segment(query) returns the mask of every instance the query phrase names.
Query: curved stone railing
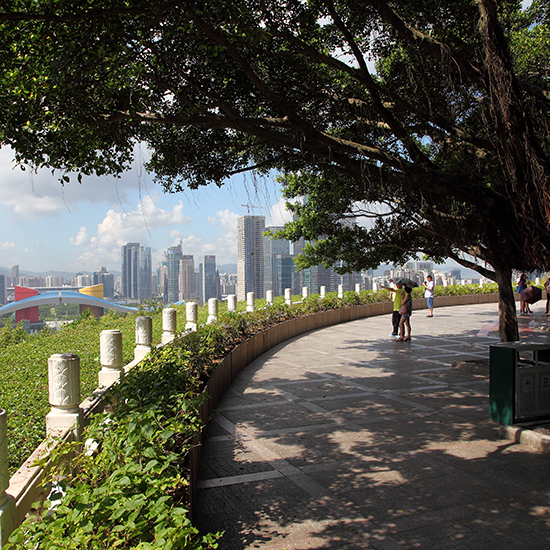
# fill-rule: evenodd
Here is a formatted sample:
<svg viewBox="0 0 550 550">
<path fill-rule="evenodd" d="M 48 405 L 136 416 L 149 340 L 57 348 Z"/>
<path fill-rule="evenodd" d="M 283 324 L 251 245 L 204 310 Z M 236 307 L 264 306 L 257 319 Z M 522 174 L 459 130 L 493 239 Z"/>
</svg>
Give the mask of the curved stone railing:
<svg viewBox="0 0 550 550">
<path fill-rule="evenodd" d="M 51 409 L 46 418 L 47 437 L 8 481 L 7 468 L 6 413 L 0 409 L 0 549 L 5 545 L 10 534 L 23 520 L 30 510 L 33 503 L 45 500 L 51 488 L 42 484 L 51 467 L 47 458 L 55 447 L 65 441 L 80 441 L 82 428 L 88 424 L 90 416 L 102 412 L 108 404 L 103 398 L 106 389 L 142 360 L 152 348 L 152 318 L 144 316 L 136 318 L 136 342 L 133 362 L 122 366 L 122 333 L 117 330 L 104 330 L 100 336 L 100 357 L 101 369 L 98 376 L 98 388 L 80 404 L 80 360 L 76 354 L 54 354 L 48 359 L 49 397 Z M 226 390 L 242 369 L 263 353 L 283 341 L 312 330 L 362 318 L 390 313 L 394 307 L 390 301 L 322 311 L 285 321 L 267 328 L 241 343 L 224 357 L 207 383 L 205 391 L 210 397 L 202 406 L 201 419 L 206 423 Z M 478 294 L 474 295 L 437 297 L 437 306 L 460 305 L 498 301 L 498 294 Z M 176 309 L 166 307 L 163 311 L 163 332 L 160 347 L 174 339 L 176 332 Z M 191 458 L 191 504 L 194 498 L 202 438 L 201 433 L 197 438 Z M 186 305 L 186 331 L 196 331 L 198 327 L 198 303 L 189 301 Z M 218 301 L 212 298 L 208 303 L 208 324 L 218 316 Z M 247 293 L 247 311 L 255 311 L 254 293 Z M 228 310 L 236 310 L 236 297 L 232 294 L 228 299 Z M 425 307 L 425 299 L 414 299 L 413 310 Z M 290 289 L 285 289 L 285 303 L 292 304 Z M 273 304 L 273 292 L 266 294 L 267 305 Z M 343 298 L 344 292 L 341 284 L 337 295 Z M 326 289 L 321 288 L 321 298 L 326 294 Z M 40 458 L 43 466 L 34 465 Z M 307 287 L 301 296 L 307 297 Z"/>
</svg>

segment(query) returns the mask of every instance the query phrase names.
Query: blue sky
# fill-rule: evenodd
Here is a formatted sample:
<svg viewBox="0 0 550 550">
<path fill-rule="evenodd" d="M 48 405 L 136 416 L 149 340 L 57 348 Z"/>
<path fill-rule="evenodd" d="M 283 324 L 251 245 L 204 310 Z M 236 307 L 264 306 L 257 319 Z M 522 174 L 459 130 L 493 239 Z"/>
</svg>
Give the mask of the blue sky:
<svg viewBox="0 0 550 550">
<path fill-rule="evenodd" d="M 61 186 L 58 177 L 46 169 L 35 174 L 15 166 L 11 149 L 5 147 L 0 149 L 0 266 L 10 267 L 18 264 L 21 270 L 38 271 L 94 271 L 103 265 L 112 270 L 120 270 L 120 247 L 127 242 L 137 242 L 152 247 L 155 267 L 162 258 L 164 249 L 181 242 L 184 254 L 193 254 L 198 264 L 198 257 L 205 254 L 216 254 L 218 264 L 237 263 L 237 218 L 248 213 L 244 203 L 256 206 L 250 213 L 265 215 L 268 226 L 282 224 L 286 216 L 278 185 L 273 179 L 263 179 L 257 186 L 250 175 L 234 177 L 222 188 L 212 187 L 175 194 L 165 194 L 144 169 L 140 161 L 136 160 L 132 169 L 119 179 L 107 177 L 86 177 L 80 185 L 72 178 L 71 183 Z"/>
</svg>

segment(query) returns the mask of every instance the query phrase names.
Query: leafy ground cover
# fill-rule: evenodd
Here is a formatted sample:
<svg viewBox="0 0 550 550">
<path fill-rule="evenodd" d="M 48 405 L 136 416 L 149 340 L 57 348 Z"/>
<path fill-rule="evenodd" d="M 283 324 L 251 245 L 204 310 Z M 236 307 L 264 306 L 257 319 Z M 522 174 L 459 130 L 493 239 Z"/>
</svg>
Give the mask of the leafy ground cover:
<svg viewBox="0 0 550 550">
<path fill-rule="evenodd" d="M 86 452 L 77 455 L 63 482 L 63 491 L 55 495 L 12 535 L 8 549 L 37 549 L 124 548 L 140 550 L 157 549 L 188 549 L 201 550 L 217 547 L 218 534 L 199 535 L 189 519 L 189 488 L 187 462 L 193 436 L 201 428 L 198 418 L 199 405 L 206 397 L 202 391 L 205 383 L 220 358 L 242 340 L 273 324 L 295 317 L 329 309 L 387 300 L 389 293 L 348 292 L 342 300 L 333 293 L 321 301 L 317 295 L 307 298 L 298 305 L 288 306 L 278 299 L 275 305 L 248 313 L 221 312 L 218 320 L 194 333 L 183 335 L 167 346 L 156 348 L 115 387 L 107 394 L 119 405 L 108 415 L 97 415 L 84 433 Z M 57 450 L 55 460 L 60 461 L 74 449 L 68 443 Z M 102 323 L 85 317 L 79 324 L 84 327 Z M 203 307 L 200 317 L 207 315 Z"/>
</svg>

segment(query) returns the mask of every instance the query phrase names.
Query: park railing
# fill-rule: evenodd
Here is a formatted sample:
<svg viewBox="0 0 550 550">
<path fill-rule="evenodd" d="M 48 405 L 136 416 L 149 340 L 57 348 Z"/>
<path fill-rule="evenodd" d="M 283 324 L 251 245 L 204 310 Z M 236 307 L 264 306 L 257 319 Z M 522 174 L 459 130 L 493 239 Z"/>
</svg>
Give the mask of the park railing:
<svg viewBox="0 0 550 550">
<path fill-rule="evenodd" d="M 43 483 L 52 468 L 51 457 L 57 447 L 65 442 L 74 442 L 76 452 L 86 450 L 86 442 L 82 443 L 82 430 L 89 422 L 92 415 L 100 413 L 115 405 L 104 398 L 106 391 L 148 355 L 152 348 L 152 318 L 147 316 L 136 317 L 134 359 L 126 365 L 122 365 L 122 333 L 117 330 L 103 330 L 100 335 L 100 365 L 97 390 L 80 403 L 80 360 L 78 355 L 70 353 L 53 354 L 48 361 L 48 376 L 50 412 L 46 416 L 46 438 L 9 480 L 8 477 L 7 436 L 7 414 L 0 408 L 0 549 L 6 544 L 9 536 L 26 517 L 34 503 L 44 501 L 52 489 L 51 483 Z M 372 303 L 322 310 L 272 325 L 248 338 L 232 349 L 219 363 L 204 390 L 211 397 L 201 405 L 200 417 L 203 422 L 207 422 L 225 391 L 242 369 L 270 348 L 290 338 L 315 329 L 367 317 L 390 313 L 394 307 L 389 300 Z M 498 301 L 498 293 L 466 295 L 444 296 L 438 297 L 438 306 L 473 304 Z M 168 344 L 176 337 L 176 309 L 164 308 L 162 317 L 163 331 L 159 348 Z M 190 459 L 190 500 L 192 505 L 196 483 L 202 438 L 202 431 L 195 438 Z M 200 330 L 198 322 L 198 303 L 187 301 L 185 333 Z M 207 325 L 218 319 L 218 300 L 213 298 L 208 301 Z M 252 312 L 256 307 L 254 292 L 247 293 L 246 310 Z M 230 295 L 227 300 L 228 311 L 237 311 L 236 295 Z M 425 299 L 414 299 L 413 309 L 425 308 Z M 273 292 L 266 292 L 266 307 L 273 306 Z M 290 289 L 285 289 L 285 304 L 293 305 Z M 341 284 L 338 289 L 338 298 L 344 298 L 344 290 Z M 308 290 L 305 286 L 301 295 L 304 300 L 308 298 Z M 321 287 L 320 300 L 326 296 L 326 288 Z M 356 287 L 357 295 L 361 291 Z"/>
</svg>

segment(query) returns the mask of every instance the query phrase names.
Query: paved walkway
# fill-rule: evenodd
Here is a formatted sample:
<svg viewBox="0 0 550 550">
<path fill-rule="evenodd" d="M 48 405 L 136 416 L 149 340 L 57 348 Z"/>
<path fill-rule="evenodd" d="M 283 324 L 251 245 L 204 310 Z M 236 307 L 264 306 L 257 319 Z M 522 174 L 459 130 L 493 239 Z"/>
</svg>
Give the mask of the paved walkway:
<svg viewBox="0 0 550 550">
<path fill-rule="evenodd" d="M 496 425 L 488 421 L 488 378 L 451 368 L 453 361 L 488 358 L 490 344 L 497 341 L 497 304 L 436 309 L 433 318 L 426 318 L 426 311 L 415 311 L 412 318 L 413 342 L 400 344 L 387 337 L 391 330 L 391 316 L 370 318 L 314 331 L 273 348 L 244 370 L 228 391 L 209 427 L 204 449 L 195 523 L 203 530 L 226 532 L 220 543 L 220 550 L 263 548 L 275 550 L 340 549 L 471 549 L 550 549 L 550 457 L 525 446 L 498 439 Z M 548 341 L 542 301 L 534 306 L 535 316 L 521 318 L 522 336 Z"/>
</svg>

